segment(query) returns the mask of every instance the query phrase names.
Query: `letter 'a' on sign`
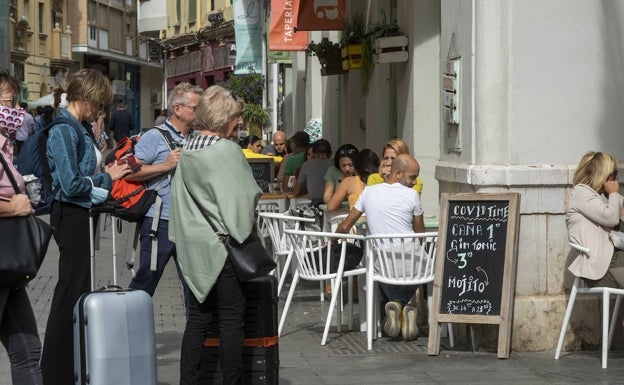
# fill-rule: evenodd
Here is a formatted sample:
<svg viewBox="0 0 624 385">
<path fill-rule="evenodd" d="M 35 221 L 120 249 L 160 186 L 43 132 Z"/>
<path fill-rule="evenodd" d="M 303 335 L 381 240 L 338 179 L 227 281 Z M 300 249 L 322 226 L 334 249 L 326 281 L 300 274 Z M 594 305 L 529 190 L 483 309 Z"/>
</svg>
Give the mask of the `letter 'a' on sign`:
<svg viewBox="0 0 624 385">
<path fill-rule="evenodd" d="M 471 193 L 467 194 L 442 194 L 440 223 L 431 309 L 428 354 L 439 355 L 441 323 L 492 324 L 499 324 L 498 345 L 498 358 L 508 358 L 510 353 L 517 257 L 520 193 L 493 194 L 489 193 Z"/>
<path fill-rule="evenodd" d="M 296 29 L 300 31 L 344 30 L 345 0 L 299 0 L 298 13 Z"/>
</svg>

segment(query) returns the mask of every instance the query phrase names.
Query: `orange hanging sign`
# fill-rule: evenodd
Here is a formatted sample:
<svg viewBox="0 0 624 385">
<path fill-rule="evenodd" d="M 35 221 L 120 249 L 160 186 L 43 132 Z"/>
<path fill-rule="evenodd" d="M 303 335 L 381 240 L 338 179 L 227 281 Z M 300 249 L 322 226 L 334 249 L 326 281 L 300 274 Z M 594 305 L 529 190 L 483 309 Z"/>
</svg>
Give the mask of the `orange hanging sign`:
<svg viewBox="0 0 624 385">
<path fill-rule="evenodd" d="M 308 48 L 308 34 L 305 30 L 296 32 L 295 28 L 297 24 L 297 16 L 299 0 L 271 0 L 271 17 L 269 33 L 269 50 L 280 51 L 302 51 Z"/>
</svg>

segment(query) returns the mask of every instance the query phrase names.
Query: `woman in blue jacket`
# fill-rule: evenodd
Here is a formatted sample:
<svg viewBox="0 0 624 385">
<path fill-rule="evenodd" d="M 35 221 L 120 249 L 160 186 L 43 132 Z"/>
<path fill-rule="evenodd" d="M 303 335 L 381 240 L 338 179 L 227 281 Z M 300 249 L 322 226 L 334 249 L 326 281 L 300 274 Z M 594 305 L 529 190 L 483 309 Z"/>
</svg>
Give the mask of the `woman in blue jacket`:
<svg viewBox="0 0 624 385">
<path fill-rule="evenodd" d="M 84 146 L 80 145 L 77 131 L 70 124 L 58 123 L 50 128 L 47 143 L 46 157 L 50 167 L 53 188 L 58 188 L 51 210 L 50 223 L 54 228 L 54 236 L 60 252 L 58 280 L 53 296 L 47 324 L 41 363 L 42 372 L 45 384 L 70 384 L 74 382 L 73 357 L 73 307 L 80 296 L 90 290 L 90 273 L 89 210 L 93 204 L 101 203 L 107 196 L 113 181 L 121 178 L 131 171 L 127 164 L 105 166 L 102 173 L 101 155 L 96 147 L 89 122 L 93 121 L 106 104 L 112 102 L 112 90 L 109 80 L 100 73 L 90 68 L 78 72 L 71 79 L 68 85 L 66 98 L 69 106 L 65 109 L 60 109 L 59 114 L 79 127 L 83 139 Z"/>
</svg>

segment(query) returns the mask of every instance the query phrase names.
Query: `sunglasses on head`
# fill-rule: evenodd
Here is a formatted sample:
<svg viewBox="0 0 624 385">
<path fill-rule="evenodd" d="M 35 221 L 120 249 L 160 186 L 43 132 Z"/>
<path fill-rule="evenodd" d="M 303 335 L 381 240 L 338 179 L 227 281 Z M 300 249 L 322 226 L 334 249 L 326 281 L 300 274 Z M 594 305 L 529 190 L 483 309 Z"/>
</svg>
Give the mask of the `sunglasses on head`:
<svg viewBox="0 0 624 385">
<path fill-rule="evenodd" d="M 338 152 L 338 155 L 341 156 L 351 156 L 356 154 L 357 152 L 357 150 L 352 148 L 348 149 L 343 149 Z"/>
</svg>

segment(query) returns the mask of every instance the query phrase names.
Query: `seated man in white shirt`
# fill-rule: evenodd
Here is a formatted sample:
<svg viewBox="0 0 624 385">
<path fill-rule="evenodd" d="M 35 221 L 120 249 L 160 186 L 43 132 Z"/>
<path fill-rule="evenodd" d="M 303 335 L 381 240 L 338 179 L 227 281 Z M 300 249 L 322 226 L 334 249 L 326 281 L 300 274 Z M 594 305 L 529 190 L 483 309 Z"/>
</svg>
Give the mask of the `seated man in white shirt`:
<svg viewBox="0 0 624 385">
<path fill-rule="evenodd" d="M 421 233 L 425 231 L 423 212 L 418 193 L 412 189 L 419 174 L 419 165 L 415 158 L 408 154 L 401 154 L 394 160 L 390 174 L 385 183 L 366 187 L 362 192 L 350 213 L 338 227 L 336 231 L 340 233 L 347 233 L 363 213 L 366 213 L 367 226 L 371 234 L 414 233 Z M 380 288 L 388 300 L 385 306 L 386 316 L 384 323 L 384 331 L 390 338 L 397 338 L 401 333 L 404 340 L 414 340 L 419 332 L 416 325 L 416 308 L 408 304 L 418 286 L 411 286 L 380 284 Z"/>
</svg>

